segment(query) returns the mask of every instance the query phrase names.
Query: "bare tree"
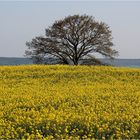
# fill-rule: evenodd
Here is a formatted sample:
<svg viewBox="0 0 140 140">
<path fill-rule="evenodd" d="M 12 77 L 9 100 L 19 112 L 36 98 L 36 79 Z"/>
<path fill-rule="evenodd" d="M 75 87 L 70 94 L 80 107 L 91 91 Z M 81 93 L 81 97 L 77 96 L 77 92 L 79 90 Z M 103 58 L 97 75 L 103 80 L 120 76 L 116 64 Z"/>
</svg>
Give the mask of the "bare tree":
<svg viewBox="0 0 140 140">
<path fill-rule="evenodd" d="M 59 62 L 59 63 L 70 64 L 78 65 L 79 64 L 81 60 L 87 59 L 92 57 L 95 58 L 91 60 L 98 60 L 93 56 L 97 53 L 109 58 L 114 58 L 118 53 L 116 50 L 112 49 L 113 43 L 112 44 L 112 39 L 111 30 L 110 30 L 108 25 L 102 22 L 97 22 L 92 16 L 82 15 L 75 15 L 73 16 L 69 16 L 63 19 L 64 20 L 55 21 L 55 23 L 47 29 L 46 28 L 46 33 L 45 37 L 37 37 L 30 42 L 26 42 L 27 47 L 28 45 L 28 50 L 25 52 L 27 56 L 34 58 L 38 61 L 43 62 L 46 56 L 47 57 L 51 57 L 55 58 L 60 61 Z"/>
</svg>

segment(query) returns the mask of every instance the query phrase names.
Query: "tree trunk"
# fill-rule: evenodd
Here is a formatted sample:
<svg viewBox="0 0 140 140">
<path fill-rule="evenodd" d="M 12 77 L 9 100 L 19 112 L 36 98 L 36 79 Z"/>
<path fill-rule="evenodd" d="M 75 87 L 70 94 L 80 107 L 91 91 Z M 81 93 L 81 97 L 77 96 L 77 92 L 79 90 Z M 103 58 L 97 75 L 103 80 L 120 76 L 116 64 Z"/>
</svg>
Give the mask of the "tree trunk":
<svg viewBox="0 0 140 140">
<path fill-rule="evenodd" d="M 78 65 L 78 61 L 77 50 L 77 45 L 75 45 L 74 48 L 75 55 L 74 58 L 74 62 L 73 60 L 74 65 Z"/>
</svg>

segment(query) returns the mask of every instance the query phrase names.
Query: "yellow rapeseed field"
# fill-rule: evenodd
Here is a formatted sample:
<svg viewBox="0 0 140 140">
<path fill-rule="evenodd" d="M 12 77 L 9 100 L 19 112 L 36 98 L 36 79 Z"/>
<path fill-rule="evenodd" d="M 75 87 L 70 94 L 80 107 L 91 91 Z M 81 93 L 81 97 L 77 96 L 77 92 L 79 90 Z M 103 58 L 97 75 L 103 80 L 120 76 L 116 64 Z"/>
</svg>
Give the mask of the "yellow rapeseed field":
<svg viewBox="0 0 140 140">
<path fill-rule="evenodd" d="M 140 69 L 128 68 L 119 68 L 103 66 L 69 66 L 57 65 L 53 66 L 33 65 L 27 66 L 1 66 L 0 69 L 0 139 L 75 139 L 140 139 Z"/>
</svg>

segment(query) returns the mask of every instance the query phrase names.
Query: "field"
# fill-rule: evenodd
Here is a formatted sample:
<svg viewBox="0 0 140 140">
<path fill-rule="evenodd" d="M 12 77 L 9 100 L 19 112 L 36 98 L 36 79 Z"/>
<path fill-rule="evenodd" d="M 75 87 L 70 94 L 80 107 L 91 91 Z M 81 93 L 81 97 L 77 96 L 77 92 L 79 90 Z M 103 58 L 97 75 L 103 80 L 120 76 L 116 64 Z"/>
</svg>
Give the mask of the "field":
<svg viewBox="0 0 140 140">
<path fill-rule="evenodd" d="M 0 69 L 0 139 L 85 139 L 89 138 L 98 139 L 140 139 L 140 69 L 126 68 L 119 68 L 103 66 L 66 66 L 58 65 L 52 66 L 30 65 L 28 66 L 1 66 Z"/>
</svg>

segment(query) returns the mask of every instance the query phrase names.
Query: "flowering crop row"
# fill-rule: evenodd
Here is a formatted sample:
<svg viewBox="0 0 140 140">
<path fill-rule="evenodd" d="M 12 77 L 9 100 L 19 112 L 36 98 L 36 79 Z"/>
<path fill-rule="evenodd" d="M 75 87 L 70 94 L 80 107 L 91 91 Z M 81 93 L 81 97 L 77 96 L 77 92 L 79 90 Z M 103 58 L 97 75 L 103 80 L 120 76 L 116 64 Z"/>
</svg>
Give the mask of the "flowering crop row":
<svg viewBox="0 0 140 140">
<path fill-rule="evenodd" d="M 120 68 L 101 66 L 67 66 L 57 65 L 53 66 L 33 65 L 28 66 L 1 66 L 0 69 L 0 139 L 89 139 L 140 139 L 140 70 L 131 68 Z"/>
</svg>

